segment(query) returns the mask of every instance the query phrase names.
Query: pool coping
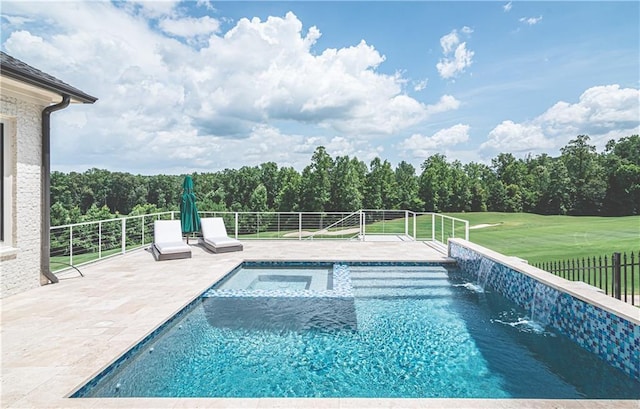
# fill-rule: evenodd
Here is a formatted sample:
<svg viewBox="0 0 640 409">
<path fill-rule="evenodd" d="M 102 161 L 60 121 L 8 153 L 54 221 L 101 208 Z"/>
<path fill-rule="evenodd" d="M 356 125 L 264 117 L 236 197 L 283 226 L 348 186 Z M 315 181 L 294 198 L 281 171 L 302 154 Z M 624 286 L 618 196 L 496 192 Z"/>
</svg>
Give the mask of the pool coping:
<svg viewBox="0 0 640 409">
<path fill-rule="evenodd" d="M 448 261 L 448 257 L 422 242 L 400 242 L 396 243 L 360 242 L 303 242 L 251 241 L 246 243 L 244 252 L 213 255 L 194 244 L 192 259 L 155 262 L 151 254 L 143 250 L 112 258 L 81 268 L 86 277 L 63 277 L 60 284 L 44 286 L 1 300 L 2 372 L 1 406 L 8 408 L 43 407 L 96 408 L 180 408 L 188 407 L 235 408 L 239 407 L 256 408 L 289 407 L 314 408 L 405 407 L 472 408 L 550 407 L 583 408 L 637 408 L 636 400 L 475 399 L 408 398 L 392 399 L 336 398 L 95 398 L 71 399 L 67 397 L 195 299 L 235 266 L 245 260 L 297 260 Z M 203 275 L 205 269 L 216 270 Z"/>
</svg>

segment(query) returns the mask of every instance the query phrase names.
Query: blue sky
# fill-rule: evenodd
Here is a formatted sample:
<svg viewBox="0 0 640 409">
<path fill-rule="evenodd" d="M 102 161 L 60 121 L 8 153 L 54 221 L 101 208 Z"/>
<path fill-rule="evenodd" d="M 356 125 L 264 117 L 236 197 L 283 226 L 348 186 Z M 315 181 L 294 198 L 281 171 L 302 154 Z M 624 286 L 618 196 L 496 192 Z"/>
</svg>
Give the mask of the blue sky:
<svg viewBox="0 0 640 409">
<path fill-rule="evenodd" d="M 608 141 L 640 132 L 640 2 L 437 2 L 433 1 L 391 2 L 253 2 L 159 1 L 125 2 L 70 1 L 56 2 L 3 1 L 1 50 L 100 99 L 95 105 L 73 106 L 54 114 L 52 121 L 52 169 L 82 171 L 94 167 L 145 174 L 216 171 L 271 161 L 300 170 L 309 163 L 314 148 L 322 144 L 332 156 L 347 155 L 369 162 L 376 156 L 396 164 L 404 159 L 418 168 L 428 156 L 439 153 L 454 161 L 487 163 L 501 151 L 521 157 L 543 153 L 558 155 L 561 147 L 580 134 L 588 134 L 600 151 Z"/>
</svg>

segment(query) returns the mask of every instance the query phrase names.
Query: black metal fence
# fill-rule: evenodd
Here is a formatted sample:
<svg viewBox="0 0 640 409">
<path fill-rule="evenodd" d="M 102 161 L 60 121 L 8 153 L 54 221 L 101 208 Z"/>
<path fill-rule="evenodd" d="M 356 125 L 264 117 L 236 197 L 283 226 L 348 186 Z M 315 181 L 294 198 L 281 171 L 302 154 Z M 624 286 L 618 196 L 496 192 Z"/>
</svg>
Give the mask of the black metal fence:
<svg viewBox="0 0 640 409">
<path fill-rule="evenodd" d="M 634 305 L 640 304 L 637 299 L 640 293 L 640 286 L 638 282 L 640 278 L 640 251 L 627 253 L 614 253 L 610 256 L 604 256 L 537 263 L 533 265 L 551 273 L 572 281 L 581 281 L 602 289 L 606 294 Z"/>
</svg>

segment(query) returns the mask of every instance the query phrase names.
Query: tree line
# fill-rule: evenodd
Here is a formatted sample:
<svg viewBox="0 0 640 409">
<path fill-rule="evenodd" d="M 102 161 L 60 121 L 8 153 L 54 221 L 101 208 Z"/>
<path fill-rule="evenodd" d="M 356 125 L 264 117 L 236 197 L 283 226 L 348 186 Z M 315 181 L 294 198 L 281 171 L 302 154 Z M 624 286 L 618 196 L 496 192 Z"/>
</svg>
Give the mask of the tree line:
<svg viewBox="0 0 640 409">
<path fill-rule="evenodd" d="M 400 209 L 431 212 L 527 212 L 551 215 L 591 215 L 616 216 L 640 214 L 640 137 L 636 135 L 609 141 L 603 152 L 597 152 L 588 135 L 579 135 L 562 148 L 560 156 L 554 157 L 544 154 L 519 159 L 508 153 L 499 153 L 489 165 L 474 162 L 463 164 L 457 160 L 449 161 L 443 154 L 435 154 L 425 159 L 418 172 L 412 164 L 402 161 L 394 168 L 389 161 L 375 158 L 368 165 L 355 157 L 343 156 L 331 157 L 322 146 L 316 148 L 308 165 L 300 172 L 291 167 L 280 167 L 274 162 L 214 172 L 192 174 L 198 209 L 202 211 L 246 211 L 311 212 L 354 211 L 362 208 L 375 209 Z M 90 220 L 109 219 L 117 215 L 140 214 L 179 209 L 184 175 L 136 175 L 93 168 L 82 173 L 75 172 L 65 173 L 54 171 L 51 175 L 51 218 L 53 226 Z"/>
</svg>

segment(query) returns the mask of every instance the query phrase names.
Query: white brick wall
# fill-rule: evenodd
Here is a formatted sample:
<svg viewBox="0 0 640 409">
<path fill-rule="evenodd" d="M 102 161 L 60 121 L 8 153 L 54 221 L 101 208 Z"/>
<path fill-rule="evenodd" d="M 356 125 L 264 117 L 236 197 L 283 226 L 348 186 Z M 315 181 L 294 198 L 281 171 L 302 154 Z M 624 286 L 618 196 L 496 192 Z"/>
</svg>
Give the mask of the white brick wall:
<svg viewBox="0 0 640 409">
<path fill-rule="evenodd" d="M 14 239 L 13 246 L 18 250 L 0 258 L 0 276 L 1 282 L 0 299 L 38 286 L 47 282 L 41 274 L 41 230 L 42 226 L 41 165 L 42 148 L 41 131 L 41 113 L 44 107 L 34 102 L 23 100 L 2 94 L 0 98 L 0 112 L 3 116 L 3 120 L 14 121 L 17 138 L 13 142 L 12 150 L 14 155 L 14 191 L 11 198 L 13 202 L 13 221 Z"/>
</svg>

